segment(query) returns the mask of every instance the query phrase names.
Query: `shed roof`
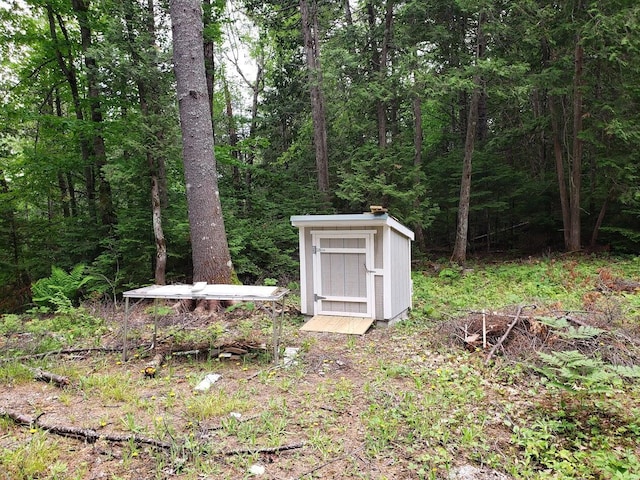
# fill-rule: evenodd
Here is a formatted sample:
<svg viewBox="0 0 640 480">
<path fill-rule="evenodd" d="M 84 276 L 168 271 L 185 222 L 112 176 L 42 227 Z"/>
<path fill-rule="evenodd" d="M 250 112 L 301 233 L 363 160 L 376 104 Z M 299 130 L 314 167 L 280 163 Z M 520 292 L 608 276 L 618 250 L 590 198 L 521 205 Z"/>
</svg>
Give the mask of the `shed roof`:
<svg viewBox="0 0 640 480">
<path fill-rule="evenodd" d="M 360 214 L 345 214 L 323 215 L 306 215 L 292 216 L 290 219 L 293 226 L 300 227 L 326 227 L 330 226 L 341 227 L 366 226 L 387 226 L 393 229 L 412 240 L 414 240 L 414 233 L 409 229 L 403 225 L 396 219 L 387 213 L 379 214 L 364 213 Z"/>
</svg>

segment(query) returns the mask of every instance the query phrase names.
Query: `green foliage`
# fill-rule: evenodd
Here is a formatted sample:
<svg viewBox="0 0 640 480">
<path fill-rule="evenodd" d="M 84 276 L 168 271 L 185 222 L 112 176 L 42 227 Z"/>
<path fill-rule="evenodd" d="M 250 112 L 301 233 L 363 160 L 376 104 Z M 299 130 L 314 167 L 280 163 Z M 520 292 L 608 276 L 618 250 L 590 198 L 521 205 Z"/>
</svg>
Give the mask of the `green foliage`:
<svg viewBox="0 0 640 480">
<path fill-rule="evenodd" d="M 59 443 L 49 438 L 50 436 L 45 432 L 35 430 L 27 442 L 22 442 L 15 448 L 2 448 L 0 451 L 0 467 L 5 474 L 10 478 L 17 480 L 28 480 L 36 478 L 61 478 L 58 476 L 67 471 L 67 466 L 63 463 L 57 460 L 61 454 L 61 447 Z"/>
<path fill-rule="evenodd" d="M 85 264 L 77 265 L 67 273 L 62 269 L 55 266 L 51 266 L 51 274 L 48 278 L 43 278 L 37 281 L 32 285 L 33 301 L 36 305 L 48 307 L 54 307 L 56 311 L 64 311 L 69 309 L 72 303 L 77 302 L 81 295 L 81 288 L 90 281 L 93 277 L 85 275 Z"/>
<path fill-rule="evenodd" d="M 547 377 L 552 385 L 583 396 L 587 396 L 591 394 L 603 393 L 611 390 L 614 384 L 619 383 L 620 376 L 601 360 L 590 358 L 576 350 L 547 353 L 537 352 L 545 365 L 538 370 Z"/>
<path fill-rule="evenodd" d="M 570 417 L 563 411 L 554 412 L 538 411 L 537 417 L 525 426 L 513 426 L 512 440 L 521 450 L 521 459 L 513 473 L 517 472 L 518 478 L 606 478 L 627 479 L 636 478 L 640 460 L 633 450 L 635 442 L 635 433 L 629 437 L 628 433 L 638 428 L 637 420 L 630 418 L 616 420 L 612 429 L 608 426 L 610 422 L 607 414 L 595 412 L 583 420 Z M 613 444 L 619 445 L 614 451 L 609 447 Z M 629 426 L 616 426 L 621 421 Z M 620 415 L 612 412 L 614 416 Z"/>
<path fill-rule="evenodd" d="M 575 340 L 588 339 L 596 337 L 606 331 L 595 327 L 587 325 L 581 325 L 577 327 L 570 325 L 568 321 L 564 318 L 536 317 L 539 322 L 553 328 L 555 333 L 563 338 Z"/>
<path fill-rule="evenodd" d="M 622 378 L 640 378 L 640 366 L 617 366 L 608 364 L 597 358 L 591 358 L 576 350 L 569 351 L 537 352 L 544 364 L 539 371 L 549 379 L 551 385 L 573 393 L 581 397 L 585 397 L 610 391 L 615 386 L 621 384 Z M 564 319 L 546 318 L 539 318 L 540 322 L 552 327 L 555 334 L 566 339 L 575 340 L 583 340 L 592 339 L 602 334 L 604 330 L 589 326 L 573 327 Z"/>
<path fill-rule="evenodd" d="M 0 315 L 0 335 L 7 335 L 19 332 L 22 327 L 22 321 L 19 315 L 12 314 Z"/>
</svg>

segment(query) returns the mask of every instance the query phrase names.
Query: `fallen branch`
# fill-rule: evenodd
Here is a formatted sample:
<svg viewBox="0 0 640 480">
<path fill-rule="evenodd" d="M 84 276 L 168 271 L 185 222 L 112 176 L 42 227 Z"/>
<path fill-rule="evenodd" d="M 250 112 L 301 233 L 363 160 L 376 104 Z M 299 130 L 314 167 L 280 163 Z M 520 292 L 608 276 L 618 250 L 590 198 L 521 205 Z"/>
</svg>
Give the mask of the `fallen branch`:
<svg viewBox="0 0 640 480">
<path fill-rule="evenodd" d="M 524 307 L 520 306 L 517 311 L 514 319 L 509 325 L 506 331 L 496 344 L 492 348 L 485 360 L 484 364 L 487 365 L 493 356 L 496 350 L 501 346 L 508 336 L 513 328 L 518 323 L 520 319 L 520 315 Z"/>
<path fill-rule="evenodd" d="M 129 442 L 133 442 L 140 445 L 148 445 L 157 448 L 167 450 L 176 447 L 176 443 L 169 443 L 154 439 L 137 435 L 121 435 L 100 433 L 92 429 L 85 429 L 68 426 L 51 425 L 40 421 L 40 416 L 34 417 L 7 409 L 0 408 L 0 417 L 6 417 L 12 420 L 19 425 L 27 426 L 32 428 L 36 427 L 54 434 L 66 437 L 80 439 L 90 443 L 94 443 L 99 440 L 117 443 Z M 304 442 L 276 447 L 258 448 L 232 450 L 218 453 L 217 456 L 225 456 L 260 454 L 269 454 L 296 449 L 304 447 Z"/>
<path fill-rule="evenodd" d="M 172 448 L 172 444 L 149 438 L 137 435 L 126 435 L 104 434 L 91 429 L 83 429 L 75 427 L 54 425 L 48 424 L 40 421 L 40 417 L 33 417 L 13 411 L 0 408 L 0 416 L 9 418 L 17 424 L 32 427 L 37 427 L 48 432 L 62 436 L 71 438 L 82 439 L 89 443 L 94 443 L 99 440 L 104 440 L 117 443 L 128 442 L 132 442 L 142 445 L 149 445 L 157 448 L 166 449 Z"/>
<path fill-rule="evenodd" d="M 567 319 L 567 320 L 576 324 L 579 326 L 587 327 L 591 327 L 593 326 L 583 321 L 569 316 L 568 316 L 563 317 Z"/>
<path fill-rule="evenodd" d="M 171 352 L 171 356 L 174 357 L 182 356 L 201 355 L 208 354 L 211 358 L 216 357 L 222 352 L 219 348 L 210 349 L 208 348 L 203 348 L 201 349 L 196 349 L 180 351 L 180 350 Z"/>
<path fill-rule="evenodd" d="M 203 432 L 207 432 L 219 430 L 221 430 L 226 427 L 223 423 L 219 425 L 209 426 L 200 425 L 200 430 Z M 236 418 L 234 420 L 238 423 L 242 423 L 254 420 L 260 417 L 257 415 L 253 415 L 251 416 Z M 233 418 L 235 417 L 231 417 L 229 418 Z"/>
<path fill-rule="evenodd" d="M 252 455 L 257 453 L 260 454 L 268 454 L 297 449 L 304 447 L 305 443 L 301 442 L 295 444 L 285 445 L 278 447 L 255 448 L 249 449 L 244 449 L 232 450 L 224 452 L 219 453 L 218 455 L 226 456 L 243 455 Z"/>
<path fill-rule="evenodd" d="M 24 367 L 29 369 L 33 374 L 35 380 L 39 381 L 43 381 L 48 383 L 52 383 L 61 388 L 65 386 L 69 385 L 70 381 L 67 377 L 59 375 L 36 368 Z"/>
<path fill-rule="evenodd" d="M 19 361 L 45 358 L 49 356 L 79 353 L 105 352 L 109 353 L 114 352 L 120 352 L 123 348 L 101 347 L 95 347 L 91 348 L 62 349 L 38 354 L 27 355 L 16 357 L 4 357 L 0 358 L 0 363 L 12 362 L 13 361 Z"/>
</svg>

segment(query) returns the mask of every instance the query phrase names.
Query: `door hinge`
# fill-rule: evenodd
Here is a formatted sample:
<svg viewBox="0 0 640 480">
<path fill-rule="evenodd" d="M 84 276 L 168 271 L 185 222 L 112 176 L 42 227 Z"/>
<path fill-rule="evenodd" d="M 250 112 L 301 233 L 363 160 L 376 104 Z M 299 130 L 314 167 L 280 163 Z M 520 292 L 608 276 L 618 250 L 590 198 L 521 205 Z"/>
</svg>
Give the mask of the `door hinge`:
<svg viewBox="0 0 640 480">
<path fill-rule="evenodd" d="M 314 294 L 314 302 L 318 302 L 317 301 L 326 299 L 326 297 L 322 296 L 317 295 L 319 294 Z"/>
</svg>

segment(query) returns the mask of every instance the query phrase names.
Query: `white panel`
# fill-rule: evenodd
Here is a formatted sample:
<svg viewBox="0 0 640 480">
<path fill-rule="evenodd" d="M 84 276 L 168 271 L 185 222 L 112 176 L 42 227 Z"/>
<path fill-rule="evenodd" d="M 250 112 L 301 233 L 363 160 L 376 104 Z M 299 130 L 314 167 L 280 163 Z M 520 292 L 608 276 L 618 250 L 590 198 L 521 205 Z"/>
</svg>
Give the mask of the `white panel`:
<svg viewBox="0 0 640 480">
<path fill-rule="evenodd" d="M 314 305 L 314 313 L 325 315 L 361 315 L 372 316 L 375 307 L 373 299 L 372 263 L 373 253 L 373 231 L 338 231 L 312 230 L 314 253 L 313 257 L 314 275 L 314 296 L 317 295 Z"/>
</svg>

